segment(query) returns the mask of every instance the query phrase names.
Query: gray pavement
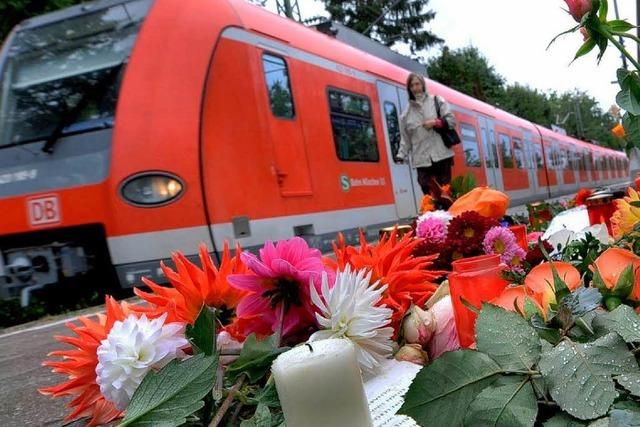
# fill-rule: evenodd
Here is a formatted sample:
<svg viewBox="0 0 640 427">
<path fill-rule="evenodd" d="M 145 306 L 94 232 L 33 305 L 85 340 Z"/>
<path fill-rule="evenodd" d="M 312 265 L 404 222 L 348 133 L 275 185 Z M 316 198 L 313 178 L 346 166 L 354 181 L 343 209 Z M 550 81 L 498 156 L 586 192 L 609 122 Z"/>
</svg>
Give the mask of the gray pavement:
<svg viewBox="0 0 640 427">
<path fill-rule="evenodd" d="M 42 325 L 27 329 L 17 331 L 0 336 L 0 426 L 6 427 L 21 426 L 62 426 L 64 417 L 67 413 L 65 406 L 69 399 L 53 399 L 38 393 L 37 388 L 56 384 L 63 376 L 51 373 L 49 369 L 40 366 L 49 351 L 63 347 L 54 340 L 53 336 L 70 334 L 63 323 L 55 323 L 51 325 Z"/>
</svg>

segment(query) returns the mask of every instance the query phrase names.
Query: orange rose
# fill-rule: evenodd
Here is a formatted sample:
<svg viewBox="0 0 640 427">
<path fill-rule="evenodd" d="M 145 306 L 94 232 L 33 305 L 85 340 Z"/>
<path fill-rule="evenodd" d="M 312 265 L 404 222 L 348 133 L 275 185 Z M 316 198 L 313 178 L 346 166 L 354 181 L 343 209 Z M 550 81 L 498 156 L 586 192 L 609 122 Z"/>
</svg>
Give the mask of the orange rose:
<svg viewBox="0 0 640 427">
<path fill-rule="evenodd" d="M 606 288 L 613 291 L 619 284 L 620 276 L 627 267 L 632 266 L 634 273 L 634 280 L 633 287 L 627 298 L 636 301 L 640 301 L 640 274 L 637 273 L 640 266 L 640 258 L 628 250 L 614 247 L 608 249 L 601 254 L 594 262 L 595 268 Z M 624 298 L 627 295 L 618 295 Z"/>
<path fill-rule="evenodd" d="M 554 266 L 559 276 L 565 283 L 569 290 L 573 291 L 578 288 L 581 282 L 580 274 L 577 269 L 570 264 L 565 262 L 545 262 L 533 268 L 525 278 L 524 285 L 533 295 L 536 300 L 547 310 L 549 305 L 556 302 L 555 294 L 556 290 L 554 284 L 552 264 Z"/>
<path fill-rule="evenodd" d="M 530 291 L 523 285 L 508 287 L 507 286 L 500 295 L 489 303 L 503 308 L 509 311 L 525 313 L 525 301 L 530 301 L 545 321 L 547 318 L 549 307 L 544 308 L 532 295 Z"/>
</svg>

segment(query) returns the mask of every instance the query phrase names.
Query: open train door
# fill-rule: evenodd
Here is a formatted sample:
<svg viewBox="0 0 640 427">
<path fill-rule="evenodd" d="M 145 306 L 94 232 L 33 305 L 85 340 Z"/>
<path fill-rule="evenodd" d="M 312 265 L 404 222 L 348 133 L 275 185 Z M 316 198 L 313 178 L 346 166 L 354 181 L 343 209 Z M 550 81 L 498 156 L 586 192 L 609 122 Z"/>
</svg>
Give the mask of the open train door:
<svg viewBox="0 0 640 427">
<path fill-rule="evenodd" d="M 377 87 L 379 100 L 384 129 L 384 133 L 392 180 L 396 210 L 399 218 L 409 218 L 417 215 L 416 194 L 415 196 L 416 184 L 412 177 L 411 168 L 408 163 L 403 164 L 399 164 L 394 161 L 400 144 L 400 132 L 399 123 L 402 106 L 400 103 L 400 96 L 398 88 L 390 84 L 378 80 Z"/>
</svg>

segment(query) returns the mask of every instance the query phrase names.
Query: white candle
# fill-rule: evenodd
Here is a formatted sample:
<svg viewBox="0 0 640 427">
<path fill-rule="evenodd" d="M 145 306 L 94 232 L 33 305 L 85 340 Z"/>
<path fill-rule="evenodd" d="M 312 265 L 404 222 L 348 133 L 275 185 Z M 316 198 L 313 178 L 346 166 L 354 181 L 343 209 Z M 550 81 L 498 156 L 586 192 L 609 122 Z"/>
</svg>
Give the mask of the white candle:
<svg viewBox="0 0 640 427">
<path fill-rule="evenodd" d="M 271 367 L 283 411 L 287 427 L 373 427 L 353 343 L 347 339 L 329 339 L 314 342 L 294 348 L 278 356 Z"/>
</svg>

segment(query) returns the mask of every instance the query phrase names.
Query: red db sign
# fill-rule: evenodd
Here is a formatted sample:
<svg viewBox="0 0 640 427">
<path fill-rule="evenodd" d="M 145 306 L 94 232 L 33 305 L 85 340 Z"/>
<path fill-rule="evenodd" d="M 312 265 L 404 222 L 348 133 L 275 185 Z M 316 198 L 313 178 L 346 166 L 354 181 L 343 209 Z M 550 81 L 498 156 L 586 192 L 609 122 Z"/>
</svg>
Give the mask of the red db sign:
<svg viewBox="0 0 640 427">
<path fill-rule="evenodd" d="M 48 195 L 36 198 L 28 199 L 27 204 L 28 214 L 30 223 L 32 226 L 36 226 L 52 224 L 56 224 L 61 222 L 60 206 L 60 202 L 57 195 Z"/>
</svg>

